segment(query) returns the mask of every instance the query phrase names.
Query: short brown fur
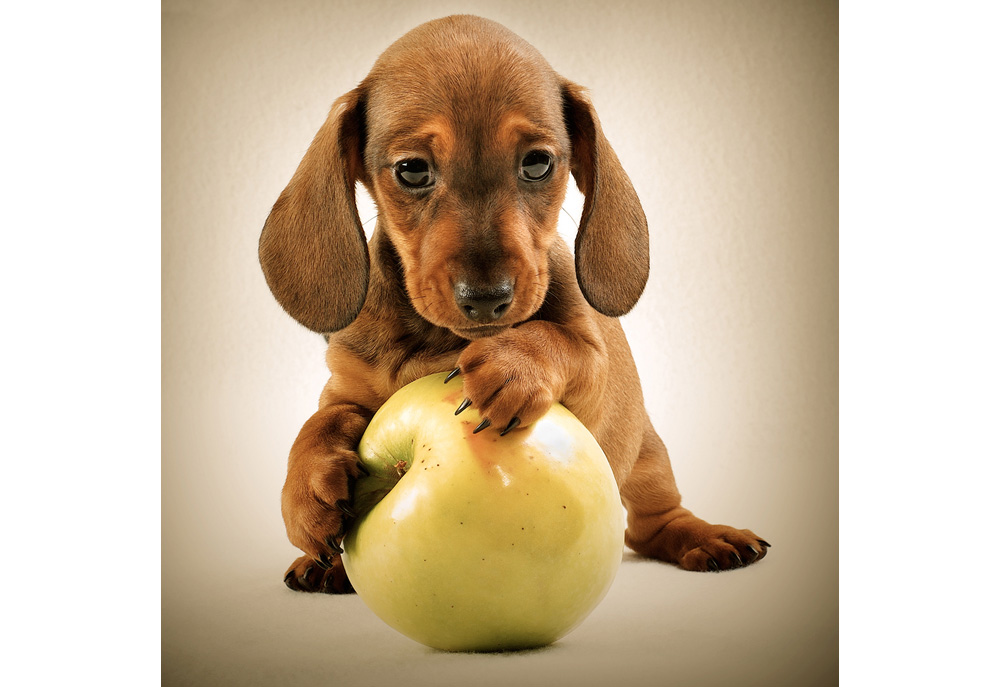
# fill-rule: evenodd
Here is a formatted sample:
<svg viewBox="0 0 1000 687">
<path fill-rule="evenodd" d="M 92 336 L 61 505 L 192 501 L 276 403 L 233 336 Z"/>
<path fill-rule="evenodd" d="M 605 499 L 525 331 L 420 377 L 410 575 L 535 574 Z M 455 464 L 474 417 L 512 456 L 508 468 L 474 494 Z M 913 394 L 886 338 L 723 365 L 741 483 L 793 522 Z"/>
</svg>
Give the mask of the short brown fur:
<svg viewBox="0 0 1000 687">
<path fill-rule="evenodd" d="M 765 557 L 769 545 L 750 531 L 708 524 L 681 507 L 667 452 L 645 412 L 638 375 L 617 317 L 633 308 L 646 283 L 649 266 L 646 219 L 636 194 L 582 88 L 558 76 L 535 49 L 497 23 L 470 16 L 452 16 L 417 27 L 388 48 L 358 87 L 338 100 L 267 220 L 260 239 L 260 262 L 276 300 L 300 323 L 329 337 L 327 363 L 331 372 L 316 413 L 306 423 L 291 449 L 281 507 L 290 541 L 305 553 L 286 571 L 285 584 L 298 591 L 351 592 L 340 558 L 340 541 L 350 517 L 351 482 L 360 476 L 356 446 L 373 413 L 400 387 L 424 375 L 461 368 L 465 395 L 498 432 L 517 419 L 523 427 L 538 419 L 555 400 L 564 403 L 590 429 L 607 455 L 629 515 L 625 542 L 638 553 L 699 571 L 739 568 Z M 586 198 L 573 254 L 556 233 L 556 224 L 570 174 Z M 355 183 L 363 183 L 380 209 L 377 224 L 367 248 L 355 204 Z M 434 179 L 428 188 L 408 188 L 398 174 L 402 162 L 426 160 Z M 545 179 L 526 180 L 522 167 L 532 151 L 542 151 L 551 163 Z"/>
</svg>

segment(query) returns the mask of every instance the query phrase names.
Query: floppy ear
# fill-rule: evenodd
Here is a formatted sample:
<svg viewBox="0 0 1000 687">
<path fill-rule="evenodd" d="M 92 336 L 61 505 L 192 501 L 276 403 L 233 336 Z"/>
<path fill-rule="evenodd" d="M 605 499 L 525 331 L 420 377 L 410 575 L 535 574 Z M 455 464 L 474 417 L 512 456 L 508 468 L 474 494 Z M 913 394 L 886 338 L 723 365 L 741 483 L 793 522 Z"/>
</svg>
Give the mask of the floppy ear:
<svg viewBox="0 0 1000 687">
<path fill-rule="evenodd" d="M 369 259 L 364 232 L 357 212 L 355 192 L 356 182 L 367 178 L 362 164 L 365 133 L 364 94 L 360 87 L 337 99 L 326 121 L 315 137 L 291 180 L 279 197 L 263 227 L 259 244 L 259 258 L 267 283 L 277 301 L 292 317 L 311 330 L 326 333 L 344 328 L 354 320 L 364 304 L 368 285 Z"/>
<path fill-rule="evenodd" d="M 582 87 L 564 80 L 562 86 L 564 117 L 572 147 L 572 172 L 585 199 L 575 244 L 575 256 L 577 280 L 585 298 L 595 309 L 605 315 L 615 317 L 625 314 L 635 305 L 644 289 L 649 274 L 649 245 L 646 219 L 637 195 L 614 151 L 603 134 L 596 114 Z"/>
</svg>

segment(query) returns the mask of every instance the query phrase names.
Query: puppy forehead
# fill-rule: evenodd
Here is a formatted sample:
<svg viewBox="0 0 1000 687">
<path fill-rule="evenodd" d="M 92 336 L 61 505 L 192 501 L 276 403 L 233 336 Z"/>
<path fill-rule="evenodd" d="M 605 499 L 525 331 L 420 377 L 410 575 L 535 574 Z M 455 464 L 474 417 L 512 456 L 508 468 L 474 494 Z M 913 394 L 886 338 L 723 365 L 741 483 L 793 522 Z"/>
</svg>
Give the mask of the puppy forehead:
<svg viewBox="0 0 1000 687">
<path fill-rule="evenodd" d="M 454 118 L 438 114 L 431 114 L 422 122 L 415 121 L 412 115 L 396 120 L 396 126 L 385 127 L 382 153 L 392 161 L 429 150 L 435 157 L 446 159 L 458 154 L 469 154 L 473 149 L 483 151 L 496 148 L 507 152 L 525 146 L 548 146 L 558 149 L 567 144 L 566 135 L 561 125 L 555 128 L 531 118 L 517 107 L 488 116 L 480 114 L 472 117 L 458 116 Z"/>
<path fill-rule="evenodd" d="M 367 78 L 369 140 L 382 148 L 406 138 L 442 142 L 477 138 L 484 131 L 507 138 L 513 135 L 561 138 L 564 131 L 560 79 L 538 51 L 501 25 L 472 17 L 450 17 L 420 26 L 399 40 L 383 53 Z"/>
</svg>

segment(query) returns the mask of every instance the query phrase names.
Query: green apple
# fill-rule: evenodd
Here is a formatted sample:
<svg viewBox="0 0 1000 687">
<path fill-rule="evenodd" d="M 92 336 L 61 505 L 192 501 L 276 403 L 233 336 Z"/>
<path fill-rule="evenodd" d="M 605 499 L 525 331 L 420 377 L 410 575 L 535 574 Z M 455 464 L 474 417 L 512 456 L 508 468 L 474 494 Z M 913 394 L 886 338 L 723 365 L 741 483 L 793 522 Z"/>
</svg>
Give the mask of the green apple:
<svg viewBox="0 0 1000 687">
<path fill-rule="evenodd" d="M 357 481 L 353 503 L 360 516 L 344 538 L 344 564 L 352 584 L 366 605 L 387 624 L 414 640 L 434 648 L 455 651 L 494 651 L 540 647 L 556 641 L 582 622 L 607 593 L 621 561 L 624 541 L 622 506 L 614 478 L 603 451 L 588 430 L 565 408 L 557 403 L 538 422 L 500 436 L 496 429 L 473 433 L 481 419 L 471 407 L 456 418 L 455 411 L 463 399 L 461 377 L 446 384 L 444 373 L 419 379 L 396 392 L 374 416 L 359 445 L 359 455 L 370 475 Z"/>
</svg>

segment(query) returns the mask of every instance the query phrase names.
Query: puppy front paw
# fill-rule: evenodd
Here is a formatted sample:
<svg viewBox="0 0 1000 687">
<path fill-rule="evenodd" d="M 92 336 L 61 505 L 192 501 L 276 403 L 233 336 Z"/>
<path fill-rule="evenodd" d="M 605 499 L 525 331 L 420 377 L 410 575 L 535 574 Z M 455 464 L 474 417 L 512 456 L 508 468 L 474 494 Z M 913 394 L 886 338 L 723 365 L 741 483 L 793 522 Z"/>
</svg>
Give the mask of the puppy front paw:
<svg viewBox="0 0 1000 687">
<path fill-rule="evenodd" d="M 282 493 L 282 513 L 290 542 L 301 550 L 320 571 L 328 571 L 340 565 L 341 542 L 354 513 L 350 506 L 350 499 L 353 483 L 363 472 L 355 451 L 338 450 L 294 456 Z M 295 577 L 302 580 L 297 587 L 289 584 L 292 588 L 315 586 L 309 583 L 312 578 L 303 567 Z"/>
<path fill-rule="evenodd" d="M 458 361 L 466 399 L 457 409 L 457 414 L 469 407 L 475 408 L 483 419 L 476 432 L 492 427 L 503 435 L 520 426 L 527 426 L 538 420 L 557 400 L 553 382 L 544 365 L 539 365 L 533 356 L 519 349 L 515 341 L 498 337 L 473 341 L 463 352 Z"/>
<path fill-rule="evenodd" d="M 334 594 L 354 593 L 354 589 L 345 571 L 341 557 L 337 554 L 329 568 L 323 569 L 311 556 L 302 556 L 295 560 L 285 574 L 284 579 L 286 586 L 295 591 L 314 592 Z"/>
</svg>

